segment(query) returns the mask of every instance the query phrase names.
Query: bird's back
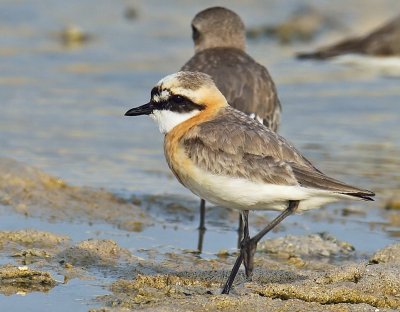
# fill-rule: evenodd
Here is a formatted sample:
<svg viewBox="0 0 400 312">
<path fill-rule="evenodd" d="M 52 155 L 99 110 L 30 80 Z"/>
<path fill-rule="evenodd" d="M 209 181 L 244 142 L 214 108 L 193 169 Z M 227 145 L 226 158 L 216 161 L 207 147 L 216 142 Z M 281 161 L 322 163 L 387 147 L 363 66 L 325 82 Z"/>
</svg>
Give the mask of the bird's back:
<svg viewBox="0 0 400 312">
<path fill-rule="evenodd" d="M 256 119 L 274 131 L 276 131 L 279 125 L 281 108 L 275 85 L 266 68 L 259 64 L 252 58 L 242 50 L 234 48 L 209 48 L 201 51 L 195 54 L 181 69 L 185 71 L 199 71 L 210 75 L 219 89 L 224 95 L 230 105 Z"/>
<path fill-rule="evenodd" d="M 235 178 L 243 178 L 256 183 L 291 186 L 298 185 L 307 188 L 342 194 L 369 200 L 373 193 L 344 183 L 327 176 L 316 168 L 291 144 L 282 137 L 259 124 L 242 113 L 228 106 L 220 111 L 212 120 L 206 121 L 190 129 L 181 140 L 187 155 L 195 165 L 216 175 L 229 176 Z"/>
</svg>

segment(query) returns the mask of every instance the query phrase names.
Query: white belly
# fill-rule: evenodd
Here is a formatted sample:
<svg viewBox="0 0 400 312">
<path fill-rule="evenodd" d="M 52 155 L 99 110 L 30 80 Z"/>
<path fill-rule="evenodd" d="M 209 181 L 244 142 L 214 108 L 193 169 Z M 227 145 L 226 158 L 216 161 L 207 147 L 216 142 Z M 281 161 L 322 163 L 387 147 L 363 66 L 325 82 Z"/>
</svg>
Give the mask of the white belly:
<svg viewBox="0 0 400 312">
<path fill-rule="evenodd" d="M 218 205 L 239 210 L 276 210 L 280 211 L 287 208 L 289 200 L 300 200 L 299 211 L 317 208 L 323 205 L 342 199 L 355 199 L 353 197 L 328 191 L 321 190 L 302 187 L 298 185 L 291 186 L 259 183 L 254 182 L 241 178 L 236 178 L 224 176 L 220 176 L 208 173 L 201 169 L 195 168 L 190 176 L 186 176 L 183 182 L 186 187 L 190 189 L 193 193 L 204 199 Z"/>
</svg>

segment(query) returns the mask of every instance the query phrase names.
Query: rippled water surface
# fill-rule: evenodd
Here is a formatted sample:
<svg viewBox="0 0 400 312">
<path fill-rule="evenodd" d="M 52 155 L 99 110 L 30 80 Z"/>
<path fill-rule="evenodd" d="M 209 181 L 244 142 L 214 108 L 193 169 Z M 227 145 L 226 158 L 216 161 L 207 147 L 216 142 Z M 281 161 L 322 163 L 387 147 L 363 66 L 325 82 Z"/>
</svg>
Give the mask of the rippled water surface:
<svg viewBox="0 0 400 312">
<path fill-rule="evenodd" d="M 127 109 L 147 102 L 152 86 L 162 77 L 177 70 L 193 53 L 189 27 L 192 16 L 201 9 L 216 2 L 166 1 L 52 1 L 2 0 L 0 4 L 0 156 L 13 158 L 39 168 L 74 185 L 104 188 L 125 197 L 168 196 L 188 199 L 195 208 L 197 200 L 173 178 L 164 160 L 161 134 L 149 118 L 129 118 L 122 116 Z M 377 25 L 394 14 L 393 9 L 399 1 L 337 1 L 331 3 L 316 1 L 221 1 L 238 11 L 249 26 L 278 22 L 286 18 L 302 3 L 314 5 L 327 14 L 333 13 L 345 27 L 341 30 L 323 32 L 312 42 L 283 46 L 271 39 L 259 39 L 248 42 L 248 51 L 261 63 L 267 66 L 276 82 L 283 108 L 281 134 L 292 142 L 323 171 L 340 179 L 375 191 L 378 199 L 372 203 L 339 204 L 290 218 L 276 235 L 312 233 L 326 231 L 340 239 L 349 241 L 361 253 L 370 253 L 400 238 L 399 224 L 393 224 L 387 211 L 383 209 L 387 200 L 400 191 L 400 78 L 383 76 L 379 72 L 334 63 L 300 62 L 293 58 L 294 52 L 307 50 L 352 32 L 359 33 Z M 150 246 L 160 246 L 166 250 L 195 249 L 197 236 L 197 218 L 184 218 L 163 212 L 156 216 L 160 222 L 141 233 L 142 239 L 108 225 L 92 225 L 102 238 L 111 238 L 135 252 Z M 61 223 L 57 225 L 16 215 L 1 217 L 1 229 L 8 230 L 30 227 L 67 234 L 77 241 L 87 238 L 88 227 L 80 223 Z M 209 220 L 204 246 L 204 257 L 211 256 L 221 248 L 234 249 L 236 243 L 235 224 L 218 220 Z M 87 44 L 65 47 L 58 33 L 68 25 L 77 25 L 90 35 Z M 0 297 L 0 304 L 22 308 L 24 303 L 41 302 L 43 296 L 69 301 L 70 295 L 63 295 L 62 288 L 45 295 L 28 295 L 23 301 L 10 297 Z M 89 283 L 84 300 L 89 301 L 91 296 L 106 292 L 100 287 Z M 130 20 L 123 16 L 127 7 L 137 8 L 138 17 Z M 344 207 L 353 209 L 359 213 L 343 216 Z M 81 287 L 78 282 L 65 288 Z"/>
</svg>

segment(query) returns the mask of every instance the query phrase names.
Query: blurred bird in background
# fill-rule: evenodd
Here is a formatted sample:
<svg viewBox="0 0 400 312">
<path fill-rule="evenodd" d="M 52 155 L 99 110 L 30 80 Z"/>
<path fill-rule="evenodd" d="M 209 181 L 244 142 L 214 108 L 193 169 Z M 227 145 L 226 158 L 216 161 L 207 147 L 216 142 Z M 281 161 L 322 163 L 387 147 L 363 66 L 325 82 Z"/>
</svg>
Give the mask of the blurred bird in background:
<svg viewBox="0 0 400 312">
<path fill-rule="evenodd" d="M 195 54 L 180 70 L 187 71 L 198 71 L 210 75 L 231 106 L 245 113 L 274 131 L 279 127 L 281 108 L 275 85 L 267 69 L 258 63 L 245 52 L 246 38 L 244 23 L 236 13 L 223 7 L 211 7 L 200 12 L 192 19 L 192 37 L 194 42 Z M 200 217 L 198 251 L 202 251 L 203 238 L 205 230 L 205 200 L 201 198 L 200 209 Z M 242 234 L 242 220 L 239 216 L 239 242 Z"/>
<path fill-rule="evenodd" d="M 396 56 L 400 57 L 400 15 L 399 15 L 382 26 L 363 36 L 341 40 L 340 42 L 318 49 L 314 52 L 298 53 L 297 56 L 300 59 L 326 59 L 346 54 L 358 54 L 383 57 Z"/>
</svg>

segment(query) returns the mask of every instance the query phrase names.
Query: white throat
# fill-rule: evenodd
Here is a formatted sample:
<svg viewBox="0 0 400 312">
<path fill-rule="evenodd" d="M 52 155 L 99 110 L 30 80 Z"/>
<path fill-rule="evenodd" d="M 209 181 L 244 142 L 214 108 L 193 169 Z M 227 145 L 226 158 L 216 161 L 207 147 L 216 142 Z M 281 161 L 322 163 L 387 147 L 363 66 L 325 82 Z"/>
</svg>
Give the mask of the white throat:
<svg viewBox="0 0 400 312">
<path fill-rule="evenodd" d="M 160 132 L 166 134 L 176 126 L 181 123 L 191 118 L 196 115 L 200 112 L 199 110 L 195 110 L 187 113 L 181 113 L 175 112 L 168 110 L 153 110 L 152 114 L 148 115 L 158 123 Z"/>
</svg>

